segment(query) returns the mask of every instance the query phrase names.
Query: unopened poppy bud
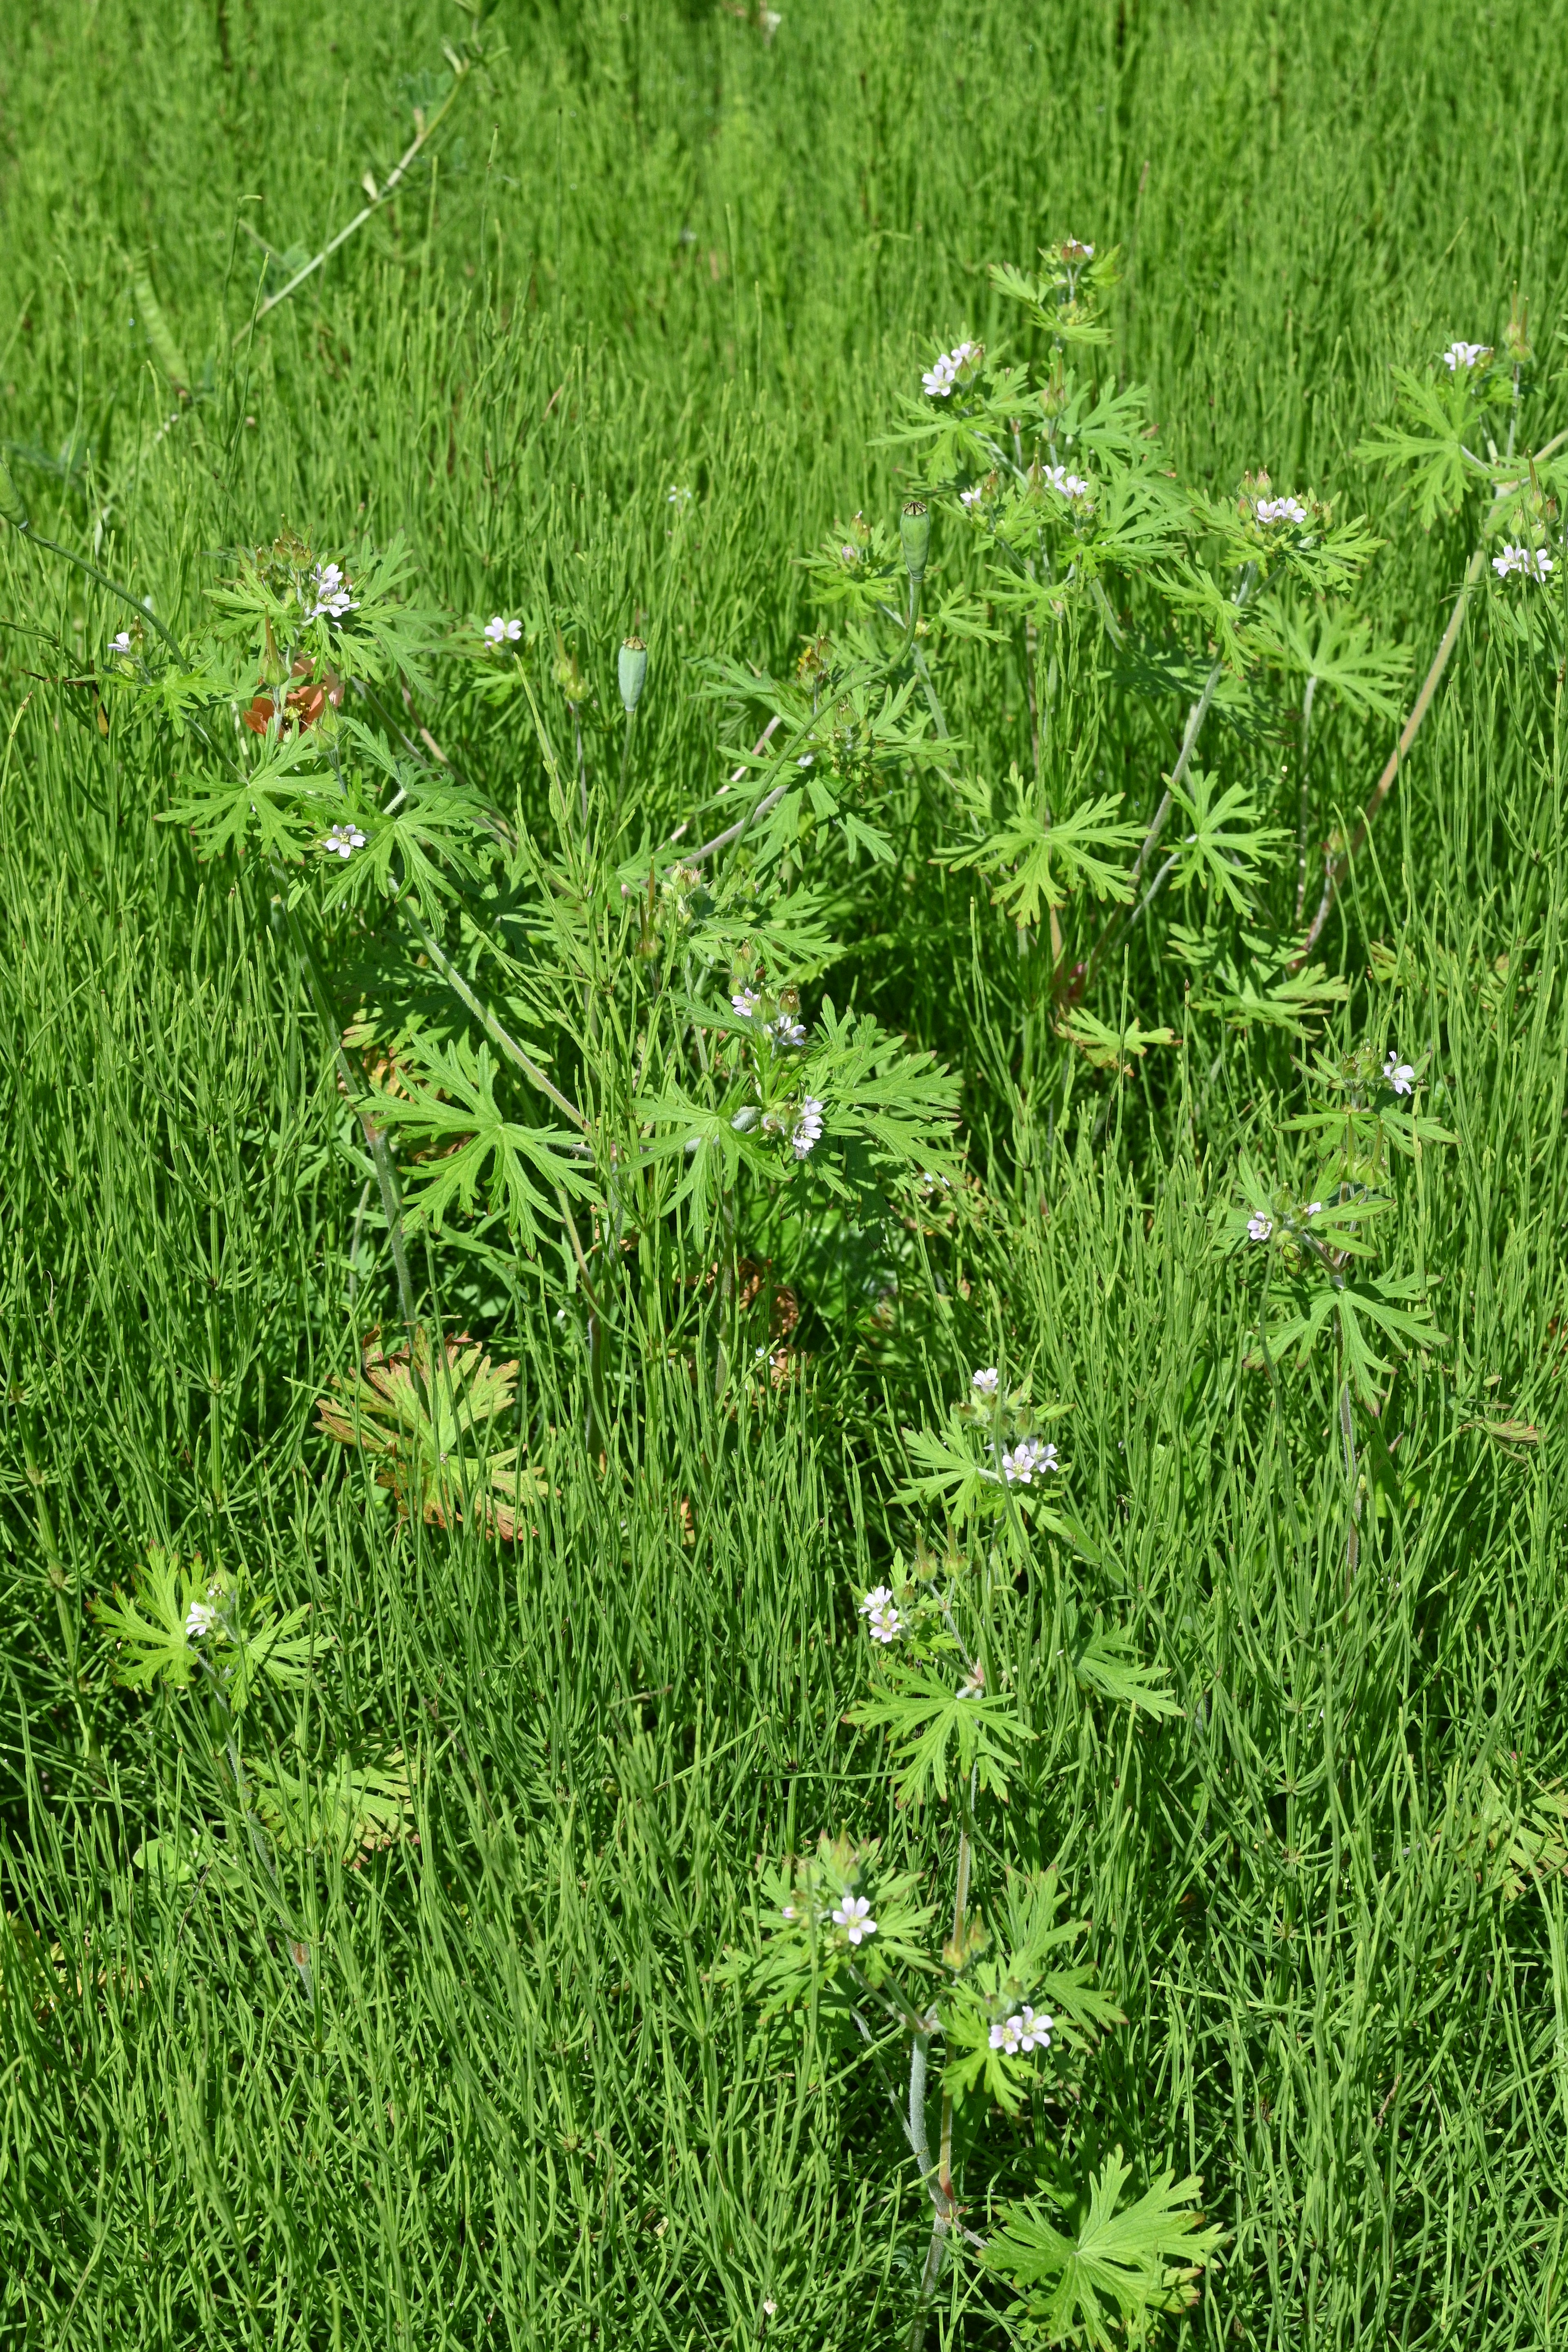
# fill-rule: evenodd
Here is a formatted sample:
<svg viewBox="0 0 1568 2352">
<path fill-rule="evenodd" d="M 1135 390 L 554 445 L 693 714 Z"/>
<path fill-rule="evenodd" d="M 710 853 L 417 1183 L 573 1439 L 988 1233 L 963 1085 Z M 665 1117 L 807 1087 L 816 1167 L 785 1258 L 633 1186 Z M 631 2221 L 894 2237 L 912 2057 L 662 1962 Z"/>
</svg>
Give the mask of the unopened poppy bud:
<svg viewBox="0 0 1568 2352">
<path fill-rule="evenodd" d="M 918 583 L 922 580 L 927 562 L 931 535 L 931 520 L 928 507 L 921 500 L 910 500 L 903 506 L 900 519 L 900 531 L 906 565 L 911 581 Z"/>
<path fill-rule="evenodd" d="M 19 531 L 29 528 L 29 518 L 24 503 L 16 487 L 4 456 L 0 453 L 0 516 Z"/>
<path fill-rule="evenodd" d="M 618 687 L 623 705 L 628 719 L 634 713 L 642 694 L 647 667 L 647 652 L 644 641 L 634 635 L 624 639 L 618 656 Z"/>
</svg>

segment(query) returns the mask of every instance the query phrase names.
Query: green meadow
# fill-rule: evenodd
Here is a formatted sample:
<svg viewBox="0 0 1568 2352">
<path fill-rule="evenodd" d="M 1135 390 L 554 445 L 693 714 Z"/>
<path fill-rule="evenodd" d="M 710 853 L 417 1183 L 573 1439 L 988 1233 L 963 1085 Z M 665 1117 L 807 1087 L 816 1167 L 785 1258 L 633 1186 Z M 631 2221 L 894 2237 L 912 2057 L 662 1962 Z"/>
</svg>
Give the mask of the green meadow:
<svg viewBox="0 0 1568 2352">
<path fill-rule="evenodd" d="M 1553 8 L 1454 11 L 1405 0 L 52 0 L 0 6 L 0 2346 L 784 2352 L 1149 2343 L 1547 2352 L 1568 2307 L 1568 1671 L 1559 1378 L 1568 1350 L 1568 582 L 1553 437 L 1568 428 L 1568 51 Z M 1066 239 L 1118 250 L 1077 365 L 1110 394 L 1147 392 L 1106 458 L 1175 533 L 1069 604 L 1110 492 L 1079 485 L 1079 572 L 988 570 L 982 534 L 1027 472 L 942 467 L 910 424 L 937 353 L 1009 355 L 1050 426 L 1051 327 L 1005 292 Z M 1011 1891 L 1055 1873 L 1104 2010 L 1026 2063 L 997 2040 Z M 207 780 L 376 731 L 395 763 L 340 864 L 277 793 L 270 848 L 248 783 L 219 839 Z M 724 1008 L 745 982 L 822 1054 L 846 1014 L 878 1024 L 856 1145 L 847 1046 L 731 1117 Z M 357 605 L 301 667 L 213 635 L 248 551 Z M 1348 594 L 1362 635 L 1303 705 L 1291 640 L 1338 529 L 1366 519 Z M 443 791 L 467 846 L 401 929 L 413 863 L 372 887 L 382 811 Z M 852 1950 L 826 1909 L 785 1966 L 793 1864 L 833 1836 L 882 1923 Z M 911 1765 L 918 1653 L 994 1726 L 949 1771 Z M 999 2263 L 1011 2213 L 1032 2211 L 1076 2245 L 1080 2296 L 1046 2308 Z M 1164 2182 L 1200 2260 L 1171 2241 L 1119 2254 L 1088 2194 L 1120 2149 L 1130 2211 Z M 321 652 L 368 627 L 377 553 L 401 548 L 392 601 L 419 613 L 375 671 Z M 899 1903 L 937 1913 L 914 2010 L 878 1977 Z M 921 2126 L 921 2003 L 966 1994 L 984 2080 L 952 2091 L 956 2026 L 933 2042 Z M 1131 830 L 1021 897 L 1071 803 Z M 895 583 L 879 670 L 834 597 L 875 564 Z M 1427 398 L 1453 479 L 1426 496 L 1388 437 Z M 1361 822 L 1453 615 L 1452 649 L 1370 823 Z M 496 1040 L 499 1020 L 441 986 L 448 958 L 523 1040 L 551 1099 Z M 510 1371 L 484 1406 L 463 1402 L 456 1335 Z M 380 1391 L 399 1364 L 412 1422 L 376 1454 Z M 760 787 L 792 797 L 679 866 Z M 929 491 L 929 579 L 900 508 Z"/>
</svg>

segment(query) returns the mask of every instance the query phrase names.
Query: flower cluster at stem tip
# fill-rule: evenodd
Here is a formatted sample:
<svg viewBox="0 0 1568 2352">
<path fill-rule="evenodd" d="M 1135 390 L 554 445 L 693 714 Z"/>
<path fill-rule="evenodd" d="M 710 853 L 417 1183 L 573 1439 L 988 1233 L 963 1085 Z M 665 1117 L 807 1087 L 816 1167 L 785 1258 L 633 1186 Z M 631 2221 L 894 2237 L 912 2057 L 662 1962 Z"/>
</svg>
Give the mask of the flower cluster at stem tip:
<svg viewBox="0 0 1568 2352">
<path fill-rule="evenodd" d="M 949 352 L 941 354 L 931 367 L 922 374 L 922 388 L 929 396 L 944 398 L 950 395 L 961 373 L 973 368 L 982 355 L 983 346 L 965 339 Z"/>
<path fill-rule="evenodd" d="M 349 593 L 349 584 L 340 565 L 330 562 L 316 565 L 312 580 L 301 592 L 308 623 L 322 617 L 339 621 L 356 606 Z"/>
<path fill-rule="evenodd" d="M 363 831 L 352 824 L 334 825 L 324 837 L 321 845 L 324 852 L 346 861 L 355 850 L 365 845 L 366 837 Z"/>
<path fill-rule="evenodd" d="M 1547 579 L 1553 568 L 1553 558 L 1543 550 L 1506 541 L 1501 551 L 1493 560 L 1493 567 L 1500 580 L 1517 572 L 1539 582 Z"/>
<path fill-rule="evenodd" d="M 891 1590 L 884 1585 L 869 1591 L 859 1604 L 860 1612 L 867 1616 L 868 1632 L 873 1641 L 885 1645 L 893 1643 L 904 1629 L 904 1621 L 896 1606 Z"/>
<path fill-rule="evenodd" d="M 1441 355 L 1442 362 L 1452 374 L 1469 370 L 1482 364 L 1491 357 L 1491 347 L 1480 343 L 1455 341 Z"/>
<path fill-rule="evenodd" d="M 990 2026 L 989 2047 L 1008 2055 L 1032 2052 L 1037 2047 L 1044 2050 L 1050 2048 L 1050 2035 L 1056 2021 L 1051 2016 L 1037 2013 L 1026 2003 L 1017 2012 Z"/>
</svg>

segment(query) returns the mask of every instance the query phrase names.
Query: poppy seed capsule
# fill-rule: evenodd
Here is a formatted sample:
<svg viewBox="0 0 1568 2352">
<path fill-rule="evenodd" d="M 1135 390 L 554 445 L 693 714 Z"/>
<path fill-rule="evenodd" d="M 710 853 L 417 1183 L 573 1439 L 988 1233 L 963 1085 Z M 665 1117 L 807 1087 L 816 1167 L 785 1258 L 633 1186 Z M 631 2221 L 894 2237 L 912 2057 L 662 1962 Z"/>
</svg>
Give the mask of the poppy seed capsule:
<svg viewBox="0 0 1568 2352">
<path fill-rule="evenodd" d="M 647 651 L 643 640 L 634 635 L 624 639 L 618 656 L 618 686 L 623 705 L 628 719 L 634 713 L 642 694 L 647 666 Z"/>
<path fill-rule="evenodd" d="M 900 531 L 906 565 L 911 581 L 918 583 L 922 580 L 928 556 L 931 534 L 931 520 L 928 507 L 921 500 L 910 500 L 903 506 L 900 519 Z"/>
<path fill-rule="evenodd" d="M 30 525 L 27 511 L 16 487 L 4 456 L 0 453 L 0 517 L 19 530 L 26 530 Z"/>
</svg>

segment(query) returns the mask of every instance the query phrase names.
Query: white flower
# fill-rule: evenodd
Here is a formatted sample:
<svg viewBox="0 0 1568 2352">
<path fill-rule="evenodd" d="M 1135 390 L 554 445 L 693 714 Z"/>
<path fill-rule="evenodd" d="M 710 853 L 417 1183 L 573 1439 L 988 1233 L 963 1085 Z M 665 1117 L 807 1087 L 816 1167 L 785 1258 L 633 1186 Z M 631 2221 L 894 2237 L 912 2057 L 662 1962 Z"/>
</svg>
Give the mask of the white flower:
<svg viewBox="0 0 1568 2352">
<path fill-rule="evenodd" d="M 972 341 L 964 341 L 954 347 L 952 351 L 941 354 L 931 369 L 922 375 L 922 385 L 928 395 L 934 397 L 947 397 L 951 392 L 959 370 L 979 356 L 979 347 Z"/>
<path fill-rule="evenodd" d="M 903 1629 L 903 1622 L 894 1604 L 891 1591 L 885 1586 L 879 1586 L 868 1593 L 859 1605 L 860 1612 L 868 1617 L 868 1629 L 873 1641 L 887 1644 L 896 1640 Z"/>
<path fill-rule="evenodd" d="M 814 764 L 815 756 L 813 752 L 807 751 L 806 753 L 800 755 L 797 761 L 797 765 L 802 768 L 806 768 Z"/>
<path fill-rule="evenodd" d="M 1530 549 L 1517 543 L 1505 543 L 1500 554 L 1493 559 L 1493 567 L 1500 578 L 1506 579 L 1516 571 L 1538 581 L 1544 581 L 1553 569 L 1553 559 L 1542 549 Z"/>
<path fill-rule="evenodd" d="M 969 1669 L 959 1687 L 959 1696 L 968 1698 L 976 1698 L 984 1696 L 985 1687 L 984 1667 L 982 1662 L 976 1661 Z"/>
<path fill-rule="evenodd" d="M 765 1033 L 778 1046 L 803 1047 L 806 1040 L 806 1031 L 804 1024 L 794 1019 L 786 1013 L 780 1013 L 772 1022 L 765 1024 Z"/>
<path fill-rule="evenodd" d="M 1247 1231 L 1249 1238 L 1255 1242 L 1267 1242 L 1270 1237 L 1273 1228 L 1273 1221 L 1267 1215 L 1256 1213 L 1248 1221 Z"/>
<path fill-rule="evenodd" d="M 999 1373 L 996 1367 L 976 1369 L 972 1377 L 972 1390 L 986 1395 L 995 1395 L 999 1385 Z"/>
<path fill-rule="evenodd" d="M 776 2302 L 772 2297 L 764 2299 L 762 2307 L 764 2315 L 769 2317 L 775 2315 L 777 2309 Z M 774 29 L 783 19 L 769 11 L 763 11 L 763 24 Z"/>
<path fill-rule="evenodd" d="M 796 1908 L 792 1903 L 783 1906 L 781 1916 L 786 1921 L 794 1921 L 796 1916 Z"/>
<path fill-rule="evenodd" d="M 751 990 L 743 990 L 731 995 L 732 1008 L 739 1016 L 749 1019 L 754 1014 L 761 1003 L 761 996 Z"/>
<path fill-rule="evenodd" d="M 992 2025 L 989 2036 L 990 2047 L 1009 2055 L 1016 2054 L 1022 2033 L 1022 2019 L 1016 2015 Z"/>
<path fill-rule="evenodd" d="M 841 1904 L 831 1914 L 833 1924 L 845 1930 L 851 1944 L 857 1947 L 867 1937 L 878 1933 L 878 1923 L 869 1916 L 870 1906 L 868 1899 L 847 1895 Z"/>
<path fill-rule="evenodd" d="M 1258 521 L 1265 526 L 1288 522 L 1299 526 L 1305 524 L 1308 520 L 1307 510 L 1300 501 L 1290 496 L 1258 499 L 1255 504 L 1255 512 Z"/>
<path fill-rule="evenodd" d="M 187 1639 L 193 1641 L 203 1638 L 213 1633 L 217 1622 L 217 1613 L 216 1608 L 205 1601 L 193 1601 L 189 1607 L 184 1622 L 184 1632 Z"/>
<path fill-rule="evenodd" d="M 1068 470 L 1060 465 L 1047 466 L 1043 470 L 1043 479 L 1061 495 L 1068 499 L 1085 499 L 1090 495 L 1090 487 L 1087 479 Z"/>
<path fill-rule="evenodd" d="M 316 566 L 312 585 L 301 591 L 308 622 L 323 616 L 339 620 L 355 606 L 341 567 L 335 563 Z M 310 602 L 313 586 L 315 602 Z"/>
<path fill-rule="evenodd" d="M 1001 1462 L 1003 1477 L 1008 1485 L 1016 1483 L 1032 1485 L 1037 1472 L 1054 1471 L 1058 1467 L 1057 1450 L 1054 1444 L 1026 1437 L 1014 1448 L 1002 1454 Z"/>
<path fill-rule="evenodd" d="M 960 494 L 961 503 L 967 508 L 973 508 L 981 503 L 984 495 L 984 484 L 976 484 L 963 489 Z"/>
<path fill-rule="evenodd" d="M 509 618 L 497 614 L 485 625 L 484 635 L 488 643 L 493 646 L 499 646 L 507 642 L 517 642 L 522 635 L 522 624 L 519 618 Z"/>
<path fill-rule="evenodd" d="M 841 555 L 846 563 L 852 565 L 860 561 L 860 549 L 853 542 L 844 542 L 841 547 Z"/>
<path fill-rule="evenodd" d="M 1315 1201 L 1308 1204 L 1305 1213 L 1309 1218 L 1321 1213 L 1323 1205 L 1321 1201 Z"/>
<path fill-rule="evenodd" d="M 1019 2048 L 1026 2053 L 1037 2047 L 1046 2049 L 1049 2047 L 1049 2037 L 1055 2022 L 1054 2019 L 1042 2013 L 1038 2016 L 1026 2003 L 1014 2021 L 1021 2027 Z"/>
<path fill-rule="evenodd" d="M 321 845 L 324 851 L 347 860 L 356 849 L 365 845 L 366 837 L 357 826 L 350 824 L 334 826 L 323 839 Z"/>
<path fill-rule="evenodd" d="M 132 652 L 132 640 L 129 631 L 123 629 L 112 638 L 110 649 L 116 653 L 126 654 Z"/>
<path fill-rule="evenodd" d="M 667 502 L 677 507 L 682 507 L 690 502 L 693 493 L 689 488 L 671 486 L 667 492 Z"/>
<path fill-rule="evenodd" d="M 1411 1092 L 1415 1074 L 1413 1065 L 1398 1062 L 1396 1050 L 1391 1048 L 1382 1073 L 1389 1085 L 1397 1095 L 1406 1095 Z"/>
<path fill-rule="evenodd" d="M 1441 355 L 1442 362 L 1452 374 L 1476 366 L 1490 356 L 1490 347 L 1479 343 L 1456 341 Z"/>
<path fill-rule="evenodd" d="M 792 1138 L 793 1149 L 797 1159 L 804 1160 L 811 1151 L 823 1133 L 823 1104 L 816 1098 L 805 1097 Z"/>
</svg>

